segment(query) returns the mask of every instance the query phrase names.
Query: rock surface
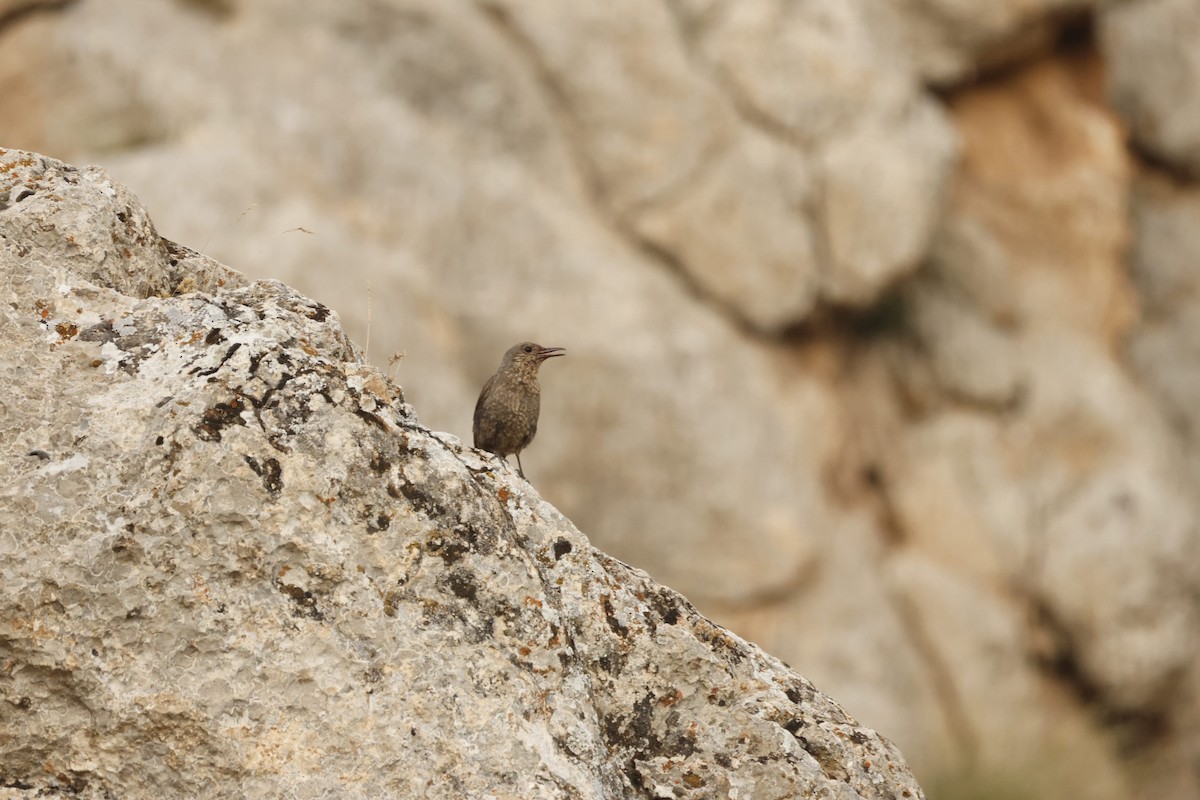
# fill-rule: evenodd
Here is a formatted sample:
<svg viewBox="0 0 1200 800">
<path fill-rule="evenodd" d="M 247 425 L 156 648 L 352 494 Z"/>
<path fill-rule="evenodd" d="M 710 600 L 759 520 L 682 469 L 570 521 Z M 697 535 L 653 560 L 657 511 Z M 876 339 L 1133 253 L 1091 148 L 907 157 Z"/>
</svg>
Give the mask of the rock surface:
<svg viewBox="0 0 1200 800">
<path fill-rule="evenodd" d="M 1160 719 L 1187 705 L 1181 677 L 1192 671 L 1200 644 L 1200 618 L 1193 594 L 1200 581 L 1196 494 L 1184 476 L 1173 432 L 1145 391 L 1113 355 L 1137 318 L 1123 262 L 1131 166 L 1116 123 L 1090 100 L 1094 69 L 1086 63 L 1032 67 L 1004 86 L 976 92 L 952 106 L 964 140 L 964 168 L 957 179 L 953 206 L 929 269 L 905 288 L 910 344 L 879 349 L 895 381 L 907 385 L 912 406 L 895 410 L 899 446 L 878 456 L 890 511 L 904 539 L 894 585 L 916 608 L 931 651 L 947 666 L 955 704 L 977 734 L 974 757 L 998 770 L 1015 758 L 1035 759 L 1035 749 L 1055 750 L 1072 737 L 1079 760 L 1104 763 L 1092 721 L 1066 710 L 1053 728 L 1033 719 L 1018 724 L 1010 719 L 1010 707 L 1035 705 L 1047 675 L 1074 682 L 1096 712 L 1114 719 Z M 1126 789 L 1107 767 L 1092 767 L 1076 775 L 1059 774 L 1059 793 L 1072 786 L 1090 796 L 1121 796 Z M 1043 663 L 1043 673 L 1031 673 L 985 655 L 989 652 L 1025 654 Z M 982 676 L 965 665 L 990 662 L 996 671 Z"/>
<path fill-rule="evenodd" d="M 922 75 L 932 83 L 942 85 L 961 83 L 986 72 L 1010 66 L 1034 55 L 1040 55 L 1051 49 L 1063 23 L 1080 18 L 1083 13 L 1099 4 L 1098 0 L 995 0 L 983 4 L 967 0 L 889 0 L 899 19 L 909 51 L 913 54 Z"/>
<path fill-rule="evenodd" d="M 0 781 L 9 796 L 133 797 L 159 795 L 477 797 L 923 797 L 897 750 L 786 666 L 699 615 L 682 597 L 599 551 L 512 471 L 419 423 L 399 388 L 361 360 L 332 311 L 275 281 L 246 284 L 236 273 L 194 255 L 178 260 L 131 194 L 97 168 L 76 169 L 35 154 L 0 150 L 0 287 L 4 290 L 0 486 Z"/>
<path fill-rule="evenodd" d="M 1114 3 L 1101 17 L 1105 50 L 1111 57 L 1110 90 L 1114 105 L 1125 118 L 1138 145 L 1157 158 L 1189 173 L 1193 179 L 1200 179 L 1200 46 L 1200 6 L 1190 0 L 1136 0 L 1125 3 Z"/>
<path fill-rule="evenodd" d="M 798 2 L 687 0 L 591 5 L 512 0 L 365 0 L 299 5 L 276 0 L 15 3 L 0 12 L 0 142 L 105 167 L 145 201 L 162 233 L 258 277 L 283 280 L 338 311 L 366 360 L 395 373 L 426 426 L 467 436 L 476 393 L 508 344 L 528 338 L 568 346 L 572 354 L 546 377 L 540 437 L 521 457 L 535 485 L 600 547 L 687 595 L 701 611 L 794 665 L 866 723 L 896 741 L 930 795 L 1193 799 L 1200 795 L 1200 669 L 1196 665 L 1200 483 L 1192 310 L 1196 179 L 1186 142 L 1194 120 L 1190 4 L 1164 0 L 963 0 Z M 173 291 L 168 274 L 149 293 Z"/>
<path fill-rule="evenodd" d="M 1190 463 L 1195 485 L 1200 485 L 1200 405 L 1195 401 L 1200 395 L 1200 271 L 1195 267 L 1200 261 L 1200 185 L 1180 183 L 1162 175 L 1147 173 L 1139 178 L 1132 198 L 1137 233 L 1131 252 L 1132 277 L 1143 300 L 1144 321 L 1130 344 L 1134 361 L 1167 410 L 1167 418 L 1180 438 L 1181 450 Z"/>
</svg>

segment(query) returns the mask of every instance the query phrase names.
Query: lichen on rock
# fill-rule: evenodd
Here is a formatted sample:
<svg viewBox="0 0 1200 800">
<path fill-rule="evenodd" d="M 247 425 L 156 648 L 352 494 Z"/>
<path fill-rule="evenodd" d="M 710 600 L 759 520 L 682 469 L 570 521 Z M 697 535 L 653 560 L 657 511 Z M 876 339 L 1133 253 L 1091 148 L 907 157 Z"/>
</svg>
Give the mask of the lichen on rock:
<svg viewBox="0 0 1200 800">
<path fill-rule="evenodd" d="M 278 282 L 248 283 L 233 271 L 162 240 L 133 196 L 95 167 L 79 170 L 33 153 L 0 151 L 0 270 L 3 395 L 0 399 L 0 708 L 0 783 L 4 796 L 132 797 L 158 795 L 473 797 L 922 797 L 899 751 L 786 666 L 701 616 L 679 595 L 600 551 L 508 468 L 421 424 L 399 388 L 362 360 L 331 310 Z"/>
</svg>

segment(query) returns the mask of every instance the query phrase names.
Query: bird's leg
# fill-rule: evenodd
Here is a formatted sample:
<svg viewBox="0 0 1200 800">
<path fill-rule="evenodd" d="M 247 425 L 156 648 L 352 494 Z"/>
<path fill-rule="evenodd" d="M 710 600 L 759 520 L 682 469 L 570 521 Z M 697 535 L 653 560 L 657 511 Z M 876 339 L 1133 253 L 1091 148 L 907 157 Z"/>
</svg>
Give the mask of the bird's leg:
<svg viewBox="0 0 1200 800">
<path fill-rule="evenodd" d="M 518 462 L 518 470 L 519 476 L 523 479 L 525 479 L 525 476 L 523 472 L 523 468 L 520 461 L 519 452 L 515 454 Z"/>
</svg>

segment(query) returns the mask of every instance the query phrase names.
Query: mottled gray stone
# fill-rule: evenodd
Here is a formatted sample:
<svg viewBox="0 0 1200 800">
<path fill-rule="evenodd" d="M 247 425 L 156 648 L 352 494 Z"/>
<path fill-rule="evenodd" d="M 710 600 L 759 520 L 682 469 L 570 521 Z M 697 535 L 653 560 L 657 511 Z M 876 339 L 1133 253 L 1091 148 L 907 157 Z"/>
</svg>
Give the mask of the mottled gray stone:
<svg viewBox="0 0 1200 800">
<path fill-rule="evenodd" d="M 1192 0 L 1135 0 L 1110 4 L 1100 16 L 1101 43 L 1107 58 L 1110 94 L 1113 104 L 1126 121 L 1137 144 L 1150 154 L 1196 177 L 1200 177 L 1200 5 Z"/>
<path fill-rule="evenodd" d="M 906 43 L 924 78 L 934 84 L 945 85 L 970 81 L 980 74 L 1016 63 L 1051 49 L 1064 23 L 1078 19 L 1099 4 L 1099 0 L 990 0 L 982 3 L 975 0 L 887 0 L 899 18 Z"/>
<path fill-rule="evenodd" d="M 56 266 L 72 270 L 76 275 L 137 298 L 244 285 L 244 279 L 237 273 L 179 244 L 160 238 L 143 207 L 126 187 L 114 181 L 103 169 L 91 166 L 80 169 L 34 153 L 0 149 L 0 210 L 6 221 L 5 245 L 38 261 L 52 250 Z"/>
<path fill-rule="evenodd" d="M 1160 176 L 1146 175 L 1136 184 L 1132 202 L 1136 233 L 1131 251 L 1130 265 L 1133 278 L 1143 300 L 1143 321 L 1129 341 L 1130 352 L 1140 374 L 1146 379 L 1184 445 L 1182 449 L 1189 462 L 1195 487 L 1200 486 L 1200 309 L 1200 187 L 1177 183 Z"/>
<path fill-rule="evenodd" d="M 486 456 L 421 425 L 399 388 L 362 361 L 330 309 L 272 280 L 157 298 L 149 289 L 171 264 L 141 208 L 105 206 L 111 182 L 72 183 L 73 169 L 47 159 L 8 150 L 0 191 L 43 174 L 33 196 L 0 211 L 1 354 L 0 487 L 0 785 L 79 797 L 212 796 L 317 798 L 331 796 L 591 798 L 697 796 L 886 798 L 923 796 L 896 749 L 785 665 L 700 615 L 679 595 L 602 553 L 527 484 Z M 124 244 L 99 245 L 121 212 L 146 222 L 142 262 L 123 257 Z M 54 236 L 56 220 L 91 220 Z M 76 238 L 98 243 L 81 259 Z M 112 261 L 120 270 L 76 271 Z"/>
<path fill-rule="evenodd" d="M 769 333 L 803 321 L 821 301 L 864 306 L 918 264 L 942 201 L 942 185 L 954 165 L 954 133 L 934 102 L 920 87 L 891 15 L 872 3 L 789 3 L 771 0 L 647 3 L 631 0 L 588 6 L 489 0 L 553 87 L 582 163 L 591 176 L 600 205 L 623 230 L 662 253 L 700 289 L 754 327 Z"/>
<path fill-rule="evenodd" d="M 1106 57 L 1078 50 L 1021 63 L 1089 4 L 1052 0 L 898 2 L 887 3 L 682 0 L 628 4 L 404 0 L 166 2 L 61 3 L 6 25 L 0 57 L 0 140 L 106 168 L 152 208 L 158 230 L 259 278 L 278 278 L 337 310 L 366 357 L 396 374 L 425 425 L 468 437 L 472 404 L 504 345 L 531 337 L 572 348 L 548 383 L 539 442 L 522 458 L 536 487 L 605 550 L 687 594 L 703 612 L 779 655 L 900 746 L 925 781 L 956 775 L 977 795 L 980 775 L 1002 774 L 1031 798 L 1195 797 L 1196 730 L 1195 585 L 1177 567 L 1197 563 L 1181 527 L 1198 518 L 1195 486 L 1173 484 L 1198 459 L 1174 412 L 1192 412 L 1193 322 L 1141 308 L 1128 276 L 1130 155 L 1127 136 L 1096 92 Z M 929 183 L 908 178 L 940 174 L 922 161 L 944 137 L 941 105 L 919 87 L 929 80 L 958 87 L 945 96 L 964 151 L 947 205 L 934 211 L 933 268 L 907 279 L 905 254 L 921 250 Z M 822 301 L 878 291 L 888 300 L 828 318 Z M 926 63 L 946 46 L 962 77 L 935 80 Z M 747 319 L 761 316 L 803 326 L 783 336 Z M 52 446 L 20 441 L 53 455 L 78 437 L 58 430 Z M 910 38 L 911 11 L 932 36 Z M 1090 528 L 1121 515 L 1098 543 Z M 1146 773 L 1187 789 L 1149 788 Z M 1160 259 L 1172 237 L 1151 232 Z M 904 352 L 888 371 L 880 353 Z"/>
</svg>

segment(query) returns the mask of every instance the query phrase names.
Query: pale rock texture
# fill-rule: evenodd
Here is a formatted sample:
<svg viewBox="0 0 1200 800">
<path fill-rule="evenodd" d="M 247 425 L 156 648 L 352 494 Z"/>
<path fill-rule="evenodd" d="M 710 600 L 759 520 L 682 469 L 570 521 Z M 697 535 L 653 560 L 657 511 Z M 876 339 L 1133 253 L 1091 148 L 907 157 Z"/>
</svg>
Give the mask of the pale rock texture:
<svg viewBox="0 0 1200 800">
<path fill-rule="evenodd" d="M 805 199 L 816 243 L 819 300 L 856 306 L 870 303 L 895 281 L 916 267 L 929 241 L 947 171 L 957 144 L 938 105 L 920 88 L 914 68 L 897 35 L 897 22 L 881 4 L 751 0 L 735 2 L 677 2 L 683 35 L 707 75 L 711 74 L 746 121 L 789 147 L 791 162 L 807 166 L 796 178 L 785 173 L 781 177 L 799 187 L 815 186 Z M 755 231 L 744 230 L 730 262 L 711 264 L 722 277 L 749 273 L 744 243 L 755 241 Z M 777 239 L 785 227 L 759 213 L 768 242 Z M 712 233 L 704 228 L 690 232 L 691 248 L 703 249 Z M 781 281 L 766 293 L 778 304 Z M 748 180 L 744 168 L 732 181 L 740 187 Z M 706 259 L 684 259 L 684 264 L 706 264 Z M 741 148 L 753 154 L 758 146 Z"/>
<path fill-rule="evenodd" d="M 935 84 L 953 84 L 968 81 L 982 73 L 1008 66 L 1032 55 L 1042 54 L 1051 48 L 1063 24 L 1080 18 L 1082 14 L 1101 4 L 1100 0 L 992 0 L 983 3 L 972 0 L 887 0 L 901 21 L 903 34 L 923 77 Z"/>
<path fill-rule="evenodd" d="M 131 3 L 123 14 L 83 3 L 57 21 L 37 16 L 11 36 L 31 50 L 13 80 L 82 82 L 81 103 L 71 109 L 49 106 L 45 124 L 56 150 L 73 134 L 83 147 L 107 150 L 119 141 L 155 141 L 147 150 L 123 150 L 103 159 L 164 211 L 162 231 L 237 265 L 271 264 L 262 272 L 309 290 L 318 286 L 379 364 L 397 349 L 407 354 L 397 369 L 429 424 L 469 437 L 471 404 L 508 345 L 527 339 L 568 346 L 572 372 L 547 377 L 538 443 L 521 456 L 529 474 L 610 548 L 697 600 L 782 590 L 813 561 L 814 541 L 830 517 L 816 489 L 825 441 L 806 424 L 833 400 L 828 391 L 802 373 L 745 382 L 728 376 L 772 374 L 773 355 L 758 342 L 732 335 L 737 326 L 702 303 L 681 276 L 611 226 L 583 189 L 591 173 L 574 137 L 560 124 L 557 93 L 547 91 L 512 26 L 462 4 L 403 2 L 310 5 L 253 3 L 219 15 L 208 6 Z M 767 462 L 777 469 L 752 483 L 722 479 Z M 72 71 L 46 42 L 72 52 L 90 68 Z M 609 111 L 635 122 L 642 110 L 614 105 Z M 117 115 L 114 106 L 138 97 L 139 107 Z M 707 125 L 695 124 L 685 134 L 703 137 Z M 296 179 L 294 192 L 279 181 L 284 174 Z M 766 248 L 776 234 L 752 236 Z"/>
<path fill-rule="evenodd" d="M 604 549 L 687 595 L 701 611 L 785 660 L 902 748 L 930 796 L 1195 800 L 1200 751 L 1196 436 L 1192 310 L 1196 216 L 1186 145 L 1192 117 L 1191 5 L 1160 0 L 834 1 L 688 0 L 580 4 L 521 1 L 76 0 L 25 4 L 0 27 L 0 142 L 103 167 L 138 193 L 163 234 L 257 277 L 282 280 L 337 311 L 365 358 L 394 376 L 426 426 L 466 437 L 477 392 L 508 345 L 528 338 L 570 350 L 546 376 L 539 439 L 521 457 L 535 486 Z M 158 259 L 130 220 L 130 258 Z M 180 275 L 169 271 L 145 287 L 169 295 Z M 80 254 L 78 268 L 122 276 Z"/>
<path fill-rule="evenodd" d="M 1157 173 L 1145 172 L 1135 181 L 1132 199 L 1136 233 L 1130 255 L 1131 274 L 1143 300 L 1143 319 L 1128 344 L 1135 370 L 1151 389 L 1175 435 L 1174 446 L 1188 467 L 1186 481 L 1193 499 L 1200 494 L 1200 287 L 1200 184 L 1186 184 Z M 1181 670 L 1168 694 L 1175 699 L 1167 716 L 1174 733 L 1150 759 L 1144 770 L 1150 790 L 1162 796 L 1183 797 L 1195 792 L 1195 766 L 1200 744 L 1200 670 Z M 1166 575 L 1195 573 L 1200 556 L 1191 553 L 1184 561 L 1167 566 Z M 1163 609 L 1164 618 L 1175 611 L 1171 607 Z"/>
<path fill-rule="evenodd" d="M 681 596 L 601 552 L 510 469 L 419 423 L 398 386 L 362 361 L 331 310 L 275 281 L 249 283 L 212 261 L 184 288 L 176 261 L 130 193 L 97 168 L 77 169 L 35 154 L 0 149 L 0 271 L 3 398 L 0 481 L 0 779 L 5 797 L 509 797 L 513 798 L 750 797 L 923 798 L 898 750 L 778 661 L 701 616 Z"/>
<path fill-rule="evenodd" d="M 899 448 L 879 454 L 883 486 L 906 556 L 896 561 L 896 587 L 916 609 L 929 645 L 951 677 L 951 706 L 960 709 L 980 764 L 1000 770 L 1015 757 L 1034 763 L 1040 750 L 1056 754 L 1044 784 L 1051 796 L 1073 785 L 1089 796 L 1120 797 L 1133 790 L 1107 767 L 1093 719 L 1054 699 L 1056 725 L 1035 718 L 1013 721 L 1010 708 L 1040 705 L 1048 695 L 1047 679 L 1073 682 L 1095 712 L 1110 719 L 1140 720 L 1150 726 L 1177 716 L 1190 726 L 1198 715 L 1188 699 L 1200 648 L 1200 537 L 1196 485 L 1187 480 L 1171 427 L 1119 358 L 1122 343 L 1138 317 L 1124 268 L 1130 164 L 1114 120 L 1095 105 L 1096 69 L 1085 62 L 1028 68 L 1008 84 L 975 92 L 952 105 L 964 142 L 964 158 L 950 214 L 930 268 L 905 289 L 905 313 L 911 315 L 910 343 L 880 349 L 910 401 L 895 413 Z M 998 653 L 1022 653 L 1042 664 L 1041 674 L 1004 664 Z M 990 679 L 965 665 L 993 665 Z"/>
<path fill-rule="evenodd" d="M 1194 484 L 1200 487 L 1200 402 L 1200 329 L 1200 227 L 1200 185 L 1181 184 L 1161 175 L 1145 174 L 1136 182 L 1133 203 L 1137 233 L 1131 252 L 1132 276 L 1143 299 L 1143 320 L 1130 346 L 1136 364 L 1166 408 L 1169 420 L 1181 438 L 1182 451 L 1190 461 Z"/>
<path fill-rule="evenodd" d="M 1094 103 L 1100 91 L 1094 63 L 1045 63 L 957 99 L 950 107 L 963 138 L 963 166 L 927 268 L 905 284 L 888 313 L 842 366 L 846 418 L 836 423 L 848 451 L 837 489 L 851 506 L 873 511 L 883 541 L 840 557 L 845 541 L 821 551 L 817 577 L 773 606 L 722 609 L 717 616 L 796 663 L 850 704 L 877 707 L 881 728 L 903 723 L 918 770 L 943 777 L 930 785 L 951 797 L 974 786 L 1018 786 L 1030 796 L 1124 799 L 1143 789 L 1182 799 L 1195 792 L 1197 657 L 1200 647 L 1200 535 L 1197 485 L 1186 478 L 1184 453 L 1169 422 L 1123 362 L 1121 346 L 1139 318 L 1122 257 L 1128 245 L 1130 161 L 1116 120 Z M 1162 342 L 1161 381 L 1173 380 L 1175 404 L 1193 398 L 1170 365 L 1182 349 Z M 1170 244 L 1158 235 L 1155 240 L 1180 257 L 1177 271 L 1166 265 L 1160 281 L 1191 275 L 1185 239 Z M 1127 768 L 1111 759 L 1111 733 L 1143 749 Z M 866 651 L 889 653 L 888 670 L 870 674 L 853 656 Z M 1191 208 L 1181 203 L 1159 224 L 1184 237 Z M 856 583 L 863 563 L 878 564 L 882 590 Z M 1181 731 L 1180 743 L 1151 744 L 1160 726 Z M 873 619 L 870 631 L 849 628 L 864 617 Z"/>
<path fill-rule="evenodd" d="M 56 255 L 56 267 L 69 270 L 83 278 L 131 296 L 141 298 L 244 285 L 241 275 L 187 248 L 159 237 L 144 209 L 128 189 L 97 167 L 76 168 L 36 155 L 17 152 L 7 159 L 3 169 L 8 177 L 0 195 L 0 211 L 14 208 L 5 238 L 19 257 L 36 257 L 37 250 L 55 248 L 65 251 Z"/>
<path fill-rule="evenodd" d="M 1133 0 L 1114 4 L 1100 17 L 1104 49 L 1110 58 L 1110 93 L 1115 106 L 1126 120 L 1138 146 L 1158 158 L 1200 180 L 1200 14 L 1200 5 L 1190 0 Z"/>
<path fill-rule="evenodd" d="M 636 0 L 592 6 L 539 2 L 491 0 L 485 4 L 529 51 L 557 98 L 597 200 L 615 224 L 687 274 L 698 288 L 756 327 L 771 331 L 802 321 L 820 298 L 847 303 L 868 303 L 898 276 L 914 269 L 928 240 L 955 145 L 945 120 L 917 85 L 906 55 L 893 41 L 894 21 L 865 3 L 786 3 L 770 0 L 729 3 L 645 3 Z M 719 226 L 701 224 L 711 218 L 723 219 Z M 882 213 L 901 206 L 903 215 Z"/>
</svg>

